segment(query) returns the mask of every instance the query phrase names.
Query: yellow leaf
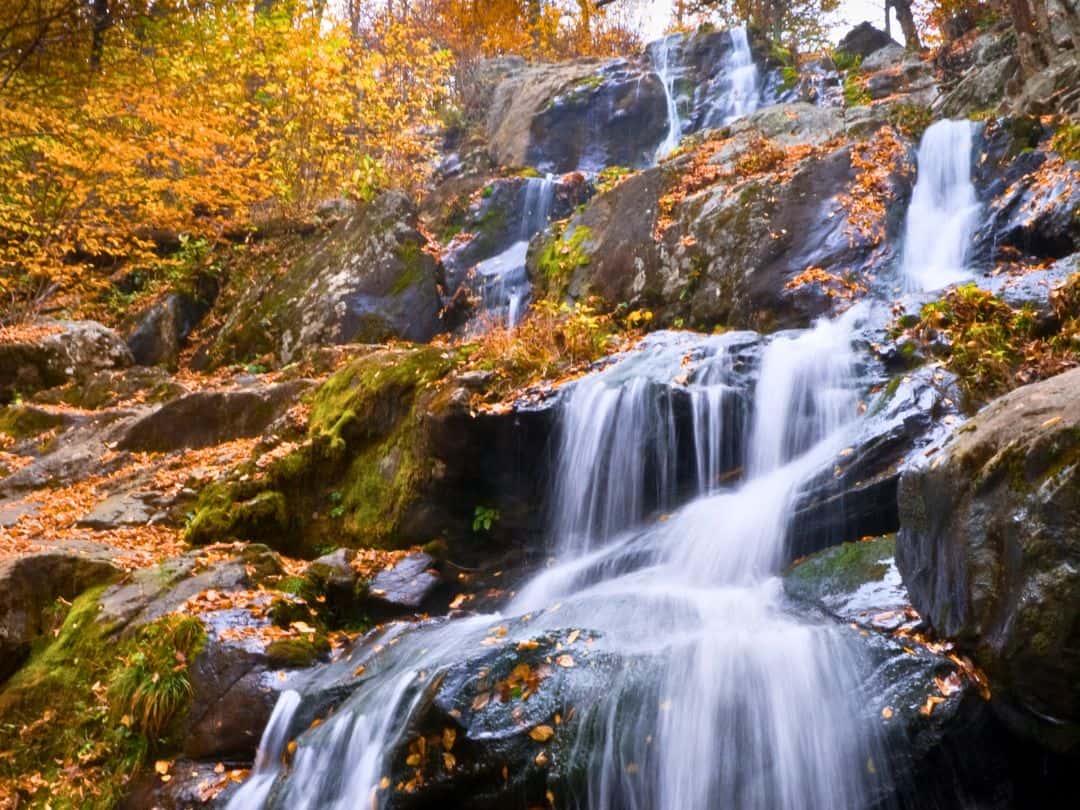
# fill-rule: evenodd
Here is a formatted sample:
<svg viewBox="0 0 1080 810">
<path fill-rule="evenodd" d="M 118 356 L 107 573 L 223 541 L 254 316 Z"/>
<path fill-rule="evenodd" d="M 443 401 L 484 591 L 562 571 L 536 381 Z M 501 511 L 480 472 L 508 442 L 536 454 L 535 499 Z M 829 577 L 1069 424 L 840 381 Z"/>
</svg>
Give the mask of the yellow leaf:
<svg viewBox="0 0 1080 810">
<path fill-rule="evenodd" d="M 548 725 L 539 725 L 530 730 L 529 735 L 532 740 L 539 742 L 545 742 L 551 739 L 554 735 L 554 729 Z"/>
</svg>

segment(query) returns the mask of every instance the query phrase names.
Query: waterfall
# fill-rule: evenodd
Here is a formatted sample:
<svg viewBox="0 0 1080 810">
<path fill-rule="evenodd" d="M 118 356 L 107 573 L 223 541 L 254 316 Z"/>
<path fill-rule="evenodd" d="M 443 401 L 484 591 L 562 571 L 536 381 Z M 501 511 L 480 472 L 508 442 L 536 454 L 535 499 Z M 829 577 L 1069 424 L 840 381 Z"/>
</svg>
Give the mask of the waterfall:
<svg viewBox="0 0 1080 810">
<path fill-rule="evenodd" d="M 594 640 L 592 654 L 608 651 L 645 666 L 653 678 L 615 677 L 595 704 L 580 707 L 572 761 L 579 763 L 586 782 L 566 805 L 597 810 L 681 810 L 728 806 L 754 810 L 828 810 L 863 806 L 875 755 L 874 732 L 859 720 L 861 671 L 845 630 L 789 613 L 778 577 L 795 498 L 801 486 L 836 458 L 857 415 L 852 332 L 860 311 L 856 307 L 836 321 L 822 321 L 811 330 L 774 336 L 762 350 L 758 337 L 744 333 L 707 337 L 662 332 L 567 389 L 562 398 L 559 473 L 552 522 L 557 563 L 535 576 L 501 614 L 424 624 L 362 645 L 364 660 L 349 658 L 327 667 L 326 680 L 363 663 L 365 679 L 324 723 L 300 736 L 293 761 L 268 792 L 266 769 L 242 787 L 230 810 L 339 808 L 384 805 L 385 757 L 405 740 L 412 715 L 427 705 L 446 671 L 472 671 L 484 658 L 484 639 L 497 628 L 509 646 L 560 628 L 586 628 Z M 681 470 L 689 470 L 693 500 L 658 520 L 656 510 L 673 508 Z M 736 358 L 752 349 L 760 364 L 757 385 L 748 391 Z M 680 436 L 672 413 L 689 408 L 692 436 Z M 721 472 L 745 464 L 743 481 L 721 483 Z M 268 730 L 261 751 L 277 751 L 281 741 Z M 739 402 L 752 397 L 752 420 L 740 418 Z"/>
<path fill-rule="evenodd" d="M 974 230 L 978 224 L 980 209 L 971 175 L 975 123 L 965 120 L 955 121 L 943 120 L 933 124 L 923 134 L 917 156 L 918 177 L 907 215 L 902 258 L 902 274 L 905 286 L 912 291 L 931 291 L 968 279 L 970 274 L 967 264 Z"/>
<path fill-rule="evenodd" d="M 731 48 L 724 64 L 724 80 L 721 84 L 720 89 L 706 118 L 706 124 L 710 126 L 727 125 L 754 112 L 758 108 L 761 91 L 759 73 L 750 47 L 747 29 L 745 24 L 730 30 Z"/>
<path fill-rule="evenodd" d="M 555 178 L 549 174 L 541 178 L 527 178 L 525 182 L 524 197 L 517 241 L 502 252 L 477 264 L 476 273 L 481 289 L 482 308 L 500 321 L 511 327 L 518 325 L 527 306 L 531 287 L 528 280 L 526 268 L 526 259 L 530 239 L 546 227 L 551 214 L 555 192 Z"/>
<path fill-rule="evenodd" d="M 664 88 L 667 109 L 668 127 L 666 136 L 656 149 L 655 160 L 658 161 L 671 154 L 678 146 L 682 137 L 682 122 L 678 108 L 675 83 L 677 78 L 677 71 L 671 63 L 671 50 L 672 42 L 679 39 L 676 35 L 662 38 L 655 47 L 656 52 L 654 59 L 657 74 Z"/>
</svg>

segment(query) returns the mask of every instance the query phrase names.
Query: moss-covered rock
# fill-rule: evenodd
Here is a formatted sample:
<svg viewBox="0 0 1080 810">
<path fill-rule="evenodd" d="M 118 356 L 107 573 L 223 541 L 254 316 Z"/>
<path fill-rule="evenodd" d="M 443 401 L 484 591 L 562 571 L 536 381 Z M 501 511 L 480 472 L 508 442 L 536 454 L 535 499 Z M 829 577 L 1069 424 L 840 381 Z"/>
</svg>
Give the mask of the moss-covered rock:
<svg viewBox="0 0 1080 810">
<path fill-rule="evenodd" d="M 901 524 L 896 559 L 915 606 L 937 633 L 954 639 L 988 673 L 994 702 L 1002 718 L 1016 730 L 1045 745 L 1075 751 L 1080 747 L 1080 569 L 1075 562 L 1080 558 L 1080 370 L 1076 370 L 1018 389 L 991 403 L 901 478 L 899 500 Z"/>
<path fill-rule="evenodd" d="M 271 662 L 275 665 L 288 668 L 306 668 L 330 654 L 330 644 L 323 634 L 312 634 L 308 636 L 278 639 L 272 642 L 267 646 L 266 653 Z"/>
<path fill-rule="evenodd" d="M 193 543 L 205 543 L 232 537 L 255 539 L 295 552 L 311 554 L 325 544 L 395 546 L 409 541 L 402 531 L 406 518 L 436 469 L 425 443 L 424 417 L 439 382 L 453 365 L 451 356 L 436 348 L 384 349 L 359 358 L 330 378 L 313 396 L 307 440 L 294 451 L 274 462 L 262 473 L 245 468 L 227 481 L 205 489 L 185 535 Z"/>
<path fill-rule="evenodd" d="M 784 582 L 786 591 L 796 598 L 817 603 L 826 606 L 832 601 L 854 592 L 864 585 L 882 580 L 891 566 L 895 543 L 895 535 L 888 535 L 870 541 L 844 543 L 822 551 L 794 564 L 785 576 Z"/>
<path fill-rule="evenodd" d="M 40 408 L 23 405 L 11 405 L 5 408 L 0 409 L 0 432 L 16 439 L 25 439 L 37 436 L 53 428 L 65 424 L 65 419 L 63 415 Z"/>
<path fill-rule="evenodd" d="M 200 650 L 206 637 L 200 620 L 173 614 L 144 626 L 124 638 L 114 635 L 110 624 L 99 620 L 99 587 L 76 599 L 55 638 L 43 639 L 26 666 L 16 674 L 0 692 L 0 750 L 10 754 L 0 758 L 0 795 L 21 797 L 31 806 L 113 808 L 123 799 L 129 778 L 154 757 L 165 757 L 179 749 L 177 734 L 192 697 L 187 664 Z"/>
</svg>

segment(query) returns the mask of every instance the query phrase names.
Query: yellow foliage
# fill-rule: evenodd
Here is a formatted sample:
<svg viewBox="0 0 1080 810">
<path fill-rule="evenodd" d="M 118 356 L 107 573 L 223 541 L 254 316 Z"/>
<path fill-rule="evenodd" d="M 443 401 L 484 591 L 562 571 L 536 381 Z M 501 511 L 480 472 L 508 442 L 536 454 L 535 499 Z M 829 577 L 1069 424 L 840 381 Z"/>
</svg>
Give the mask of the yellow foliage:
<svg viewBox="0 0 1080 810">
<path fill-rule="evenodd" d="M 153 262 L 154 233 L 163 232 L 211 239 L 242 230 L 268 216 L 304 216 L 320 199 L 345 194 L 367 197 L 392 177 L 394 185 L 412 189 L 422 181 L 434 150 L 428 132 L 446 92 L 451 56 L 414 31 L 385 20 L 358 39 L 343 23 L 322 17 L 316 0 L 275 5 L 270 13 L 252 13 L 248 4 L 182 4 L 163 13 L 116 20 L 105 35 L 97 69 L 87 69 L 84 40 L 65 40 L 34 62 L 16 66 L 0 89 L 0 293 L 25 305 L 55 292 L 78 297 L 102 288 L 111 270 L 122 263 Z"/>
</svg>

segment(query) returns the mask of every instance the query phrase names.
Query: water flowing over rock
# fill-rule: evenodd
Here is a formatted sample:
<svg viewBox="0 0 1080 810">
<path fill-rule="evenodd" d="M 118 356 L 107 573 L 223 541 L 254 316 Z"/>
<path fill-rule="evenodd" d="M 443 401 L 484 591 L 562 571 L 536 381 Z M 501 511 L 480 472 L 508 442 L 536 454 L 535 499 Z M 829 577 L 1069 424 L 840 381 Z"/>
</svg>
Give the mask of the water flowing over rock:
<svg viewBox="0 0 1080 810">
<path fill-rule="evenodd" d="M 964 121 L 940 121 L 930 126 L 923 135 L 918 154 L 918 176 L 908 211 L 904 239 L 902 271 L 905 284 L 912 290 L 935 290 L 970 278 L 968 266 L 974 234 L 981 210 L 972 178 L 974 123 Z"/>
<path fill-rule="evenodd" d="M 849 767 L 870 757 L 884 775 L 888 759 L 878 743 L 877 721 L 863 712 L 859 699 L 869 674 L 853 636 L 827 621 L 808 621 L 786 612 L 775 575 L 786 558 L 785 535 L 799 487 L 843 446 L 856 415 L 852 314 L 804 333 L 772 339 L 758 354 L 756 337 L 742 333 L 707 339 L 658 335 L 608 368 L 576 383 L 562 398 L 561 471 L 585 491 L 556 490 L 555 563 L 524 586 L 502 615 L 464 617 L 416 627 L 392 626 L 321 671 L 279 713 L 296 733 L 336 703 L 334 713 L 312 731 L 300 734 L 289 770 L 262 771 L 233 798 L 229 808 L 317 807 L 371 795 L 381 807 L 420 806 L 466 792 L 474 806 L 524 807 L 552 789 L 562 802 L 600 808 L 706 807 L 719 802 L 762 808 L 863 806 L 879 787 L 869 770 Z M 679 406 L 672 389 L 683 389 L 696 425 L 688 458 L 681 458 L 671 415 Z M 749 361 L 761 367 L 750 422 L 739 416 Z M 694 499 L 661 520 L 654 511 L 673 504 L 683 463 Z M 269 762 L 282 737 L 277 720 L 264 742 L 261 762 Z M 621 491 L 603 471 L 620 470 Z M 724 475 L 742 467 L 743 481 Z"/>
</svg>

